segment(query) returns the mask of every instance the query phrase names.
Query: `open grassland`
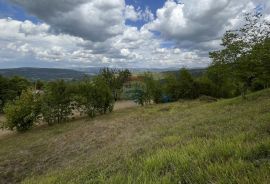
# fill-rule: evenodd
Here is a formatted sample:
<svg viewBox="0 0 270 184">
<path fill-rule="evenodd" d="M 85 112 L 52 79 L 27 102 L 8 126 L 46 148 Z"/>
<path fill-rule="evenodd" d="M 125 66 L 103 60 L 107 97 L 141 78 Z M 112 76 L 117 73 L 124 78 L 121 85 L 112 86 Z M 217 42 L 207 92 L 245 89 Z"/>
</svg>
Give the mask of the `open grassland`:
<svg viewBox="0 0 270 184">
<path fill-rule="evenodd" d="M 138 107 L 116 111 L 112 114 L 98 117 L 92 120 L 83 119 L 51 127 L 42 127 L 23 134 L 15 134 L 0 140 L 0 183 L 12 183 L 19 182 L 36 184 L 37 183 L 113 183 L 117 184 L 140 183 L 150 184 L 183 183 L 240 183 L 247 184 L 252 183 L 265 184 L 270 183 L 270 89 L 261 92 L 249 95 L 246 100 L 238 98 L 210 103 L 198 101 L 185 101 L 169 104 L 153 105 L 142 108 Z"/>
</svg>

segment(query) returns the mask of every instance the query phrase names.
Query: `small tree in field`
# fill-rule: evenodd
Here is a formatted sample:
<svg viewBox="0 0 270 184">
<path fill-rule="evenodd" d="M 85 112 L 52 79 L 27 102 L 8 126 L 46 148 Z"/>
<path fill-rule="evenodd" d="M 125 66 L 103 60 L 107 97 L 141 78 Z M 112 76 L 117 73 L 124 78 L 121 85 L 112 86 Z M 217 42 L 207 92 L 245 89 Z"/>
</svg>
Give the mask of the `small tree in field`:
<svg viewBox="0 0 270 184">
<path fill-rule="evenodd" d="M 106 83 L 102 77 L 98 76 L 93 81 L 93 92 L 92 90 L 93 96 L 94 108 L 101 114 L 106 114 L 107 112 L 111 112 L 113 109 L 115 100 L 109 87 Z"/>
<path fill-rule="evenodd" d="M 50 125 L 57 123 L 61 123 L 67 120 L 72 113 L 73 106 L 72 108 L 71 103 L 71 90 L 66 82 L 62 80 L 58 81 L 56 81 L 48 83 L 48 84 L 45 88 L 45 94 L 43 95 L 42 102 L 42 109 L 41 109 L 44 120 Z"/>
<path fill-rule="evenodd" d="M 127 82 L 127 81 L 131 75 L 131 72 L 127 69 L 123 70 L 119 70 L 107 68 L 103 68 L 100 72 L 100 73 L 99 77 L 103 78 L 103 79 L 111 91 L 113 95 L 115 101 L 119 100 L 119 97 L 124 83 Z"/>
<path fill-rule="evenodd" d="M 130 98 L 131 99 L 136 103 L 142 106 L 143 106 L 147 103 L 148 99 L 147 100 L 147 95 L 146 91 L 145 86 L 144 84 L 135 84 L 133 88 L 128 91 L 127 92 L 127 93 Z"/>
<path fill-rule="evenodd" d="M 189 71 L 186 69 L 184 68 L 180 70 L 180 72 L 178 82 L 179 86 L 178 87 L 179 93 L 179 97 L 182 99 L 193 99 L 198 97 L 199 95 L 199 91 L 193 78 Z"/>
<path fill-rule="evenodd" d="M 28 130 L 32 127 L 40 112 L 40 110 L 39 97 L 34 94 L 31 90 L 26 90 L 28 91 L 23 91 L 20 97 L 16 100 L 12 102 L 7 103 L 5 107 L 4 108 L 4 112 L 6 116 L 6 121 L 4 124 L 4 128 L 9 128 L 7 129 L 13 130 L 15 127 L 17 131 L 22 132 Z"/>
<path fill-rule="evenodd" d="M 160 82 L 157 80 L 155 80 L 152 73 L 144 73 L 143 77 L 143 81 L 145 85 L 145 94 L 146 102 L 150 104 L 152 100 L 153 101 L 156 103 L 161 103 L 162 99 L 162 88 Z"/>
<path fill-rule="evenodd" d="M 93 84 L 89 81 L 84 81 L 79 84 L 76 93 L 76 100 L 78 104 L 78 108 L 80 112 L 89 116 L 89 117 L 93 117 L 96 115 L 94 107 L 94 103 L 93 88 Z"/>
<path fill-rule="evenodd" d="M 12 101 L 19 97 L 21 95 L 22 91 L 28 89 L 26 88 L 30 87 L 30 82 L 23 78 L 15 76 L 16 77 L 8 78 L 0 76 L 0 112 L 4 111 L 3 110 L 3 108 L 8 101 Z"/>
<path fill-rule="evenodd" d="M 85 81 L 79 84 L 76 101 L 78 102 L 79 107 L 80 111 L 86 114 L 90 117 L 95 117 L 97 113 L 104 114 L 113 110 L 114 103 L 114 99 L 111 91 L 109 87 L 102 77 L 99 76 L 97 77 L 91 81 Z"/>
</svg>

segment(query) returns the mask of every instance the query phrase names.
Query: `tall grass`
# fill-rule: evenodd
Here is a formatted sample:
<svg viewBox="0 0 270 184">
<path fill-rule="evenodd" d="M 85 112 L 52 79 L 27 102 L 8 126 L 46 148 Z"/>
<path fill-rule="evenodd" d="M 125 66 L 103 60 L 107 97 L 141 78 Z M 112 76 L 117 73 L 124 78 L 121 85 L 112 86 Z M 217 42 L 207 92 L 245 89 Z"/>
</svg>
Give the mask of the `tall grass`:
<svg viewBox="0 0 270 184">
<path fill-rule="evenodd" d="M 179 184 L 194 183 L 202 184 L 206 183 L 243 184 L 270 184 L 270 89 L 261 92 L 249 95 L 247 99 L 237 98 L 210 103 L 195 101 L 187 101 L 169 104 L 151 106 L 120 111 L 111 115 L 101 117 L 93 122 L 86 122 L 81 125 L 70 124 L 68 128 L 61 130 L 59 134 L 52 134 L 56 131 L 48 128 L 47 133 L 39 134 L 35 132 L 29 133 L 33 139 L 51 136 L 47 141 L 35 142 L 41 150 L 47 149 L 48 159 L 55 159 L 60 163 L 52 163 L 44 168 L 44 172 L 35 172 L 37 166 L 32 163 L 33 167 L 27 176 L 18 174 L 19 181 L 26 183 L 64 183 L 78 183 L 147 184 Z M 0 150 L 0 161 L 4 159 L 22 159 L 11 152 L 18 149 L 11 145 L 15 140 L 26 146 L 30 146 L 28 142 L 10 138 L 9 145 L 0 142 L 1 148 L 9 150 L 11 155 L 4 157 Z M 65 144 L 58 148 L 50 147 L 52 143 L 62 140 L 66 135 Z M 39 150 L 30 150 L 40 159 L 45 158 Z M 98 134 L 94 138 L 90 135 L 94 133 Z M 75 152 L 74 148 L 79 148 L 79 153 Z M 57 152 L 63 157 L 55 157 Z M 92 130 L 93 125 L 97 127 Z"/>
</svg>

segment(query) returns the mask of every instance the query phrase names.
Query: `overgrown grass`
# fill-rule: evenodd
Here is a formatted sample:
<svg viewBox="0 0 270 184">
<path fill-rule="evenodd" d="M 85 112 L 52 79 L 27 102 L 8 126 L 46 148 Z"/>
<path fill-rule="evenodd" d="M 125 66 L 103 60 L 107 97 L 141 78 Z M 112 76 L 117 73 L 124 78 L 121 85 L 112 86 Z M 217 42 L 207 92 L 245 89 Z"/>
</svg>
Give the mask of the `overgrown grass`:
<svg viewBox="0 0 270 184">
<path fill-rule="evenodd" d="M 270 183 L 270 89 L 249 95 L 247 99 L 237 98 L 210 103 L 195 101 L 187 101 L 161 105 L 155 105 L 142 108 L 137 108 L 114 112 L 113 114 L 100 117 L 93 120 L 81 120 L 53 127 L 46 127 L 23 134 L 18 134 L 0 141 L 0 183 L 16 182 L 31 183 L 64 183 L 113 183 L 117 184 L 140 183 L 150 184 L 183 183 L 253 183 Z"/>
</svg>

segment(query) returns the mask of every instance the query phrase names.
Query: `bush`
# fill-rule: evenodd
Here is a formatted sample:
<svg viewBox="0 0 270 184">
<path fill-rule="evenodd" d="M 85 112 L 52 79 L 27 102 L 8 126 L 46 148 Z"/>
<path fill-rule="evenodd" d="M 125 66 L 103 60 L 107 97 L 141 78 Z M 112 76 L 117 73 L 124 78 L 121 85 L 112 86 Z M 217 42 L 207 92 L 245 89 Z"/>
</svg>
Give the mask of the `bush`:
<svg viewBox="0 0 270 184">
<path fill-rule="evenodd" d="M 127 94 L 130 98 L 131 99 L 136 103 L 142 106 L 143 106 L 147 103 L 147 99 L 145 89 L 143 84 L 136 84 L 133 88 L 128 91 L 127 90 Z"/>
<path fill-rule="evenodd" d="M 188 70 L 187 70 L 183 68 L 183 69 L 180 70 L 178 75 L 170 75 L 166 76 L 165 81 L 165 88 L 166 96 L 171 97 L 169 98 L 173 100 L 171 101 L 176 101 L 180 99 L 194 99 L 198 97 L 199 97 L 200 90 L 199 92 L 199 86 L 196 82 L 193 77 Z"/>
<path fill-rule="evenodd" d="M 73 107 L 71 104 L 71 90 L 66 82 L 62 80 L 58 80 L 60 81 L 49 82 L 45 88 L 45 94 L 43 95 L 42 102 L 42 107 L 41 109 L 44 120 L 50 125 L 57 123 L 61 123 L 68 120 L 69 117 L 72 113 Z"/>
<path fill-rule="evenodd" d="M 30 90 L 26 90 L 28 91 L 23 91 L 20 97 L 16 100 L 12 102 L 7 103 L 4 108 L 4 112 L 6 116 L 6 122 L 4 122 L 4 128 L 6 128 L 12 130 L 16 127 L 16 130 L 20 132 L 28 130 L 32 127 L 39 114 L 40 109 L 38 97 Z"/>
<path fill-rule="evenodd" d="M 114 106 L 114 102 L 115 100 L 113 94 L 112 96 L 112 92 L 109 87 L 106 83 L 102 78 L 103 77 L 98 77 L 94 79 L 93 84 L 93 88 L 94 108 L 101 114 L 105 114 L 108 112 L 112 112 Z"/>
<path fill-rule="evenodd" d="M 8 101 L 10 101 L 14 100 L 20 96 L 23 90 L 25 90 L 30 86 L 30 82 L 25 79 L 20 77 L 16 77 L 16 76 L 11 78 L 7 78 L 0 76 L 0 114 L 3 110 L 3 108 Z"/>
<path fill-rule="evenodd" d="M 97 113 L 104 114 L 113 110 L 114 103 L 114 99 L 111 90 L 102 77 L 98 77 L 91 81 L 86 81 L 80 84 L 79 85 L 77 93 L 77 98 L 76 100 L 78 103 L 80 111 L 86 114 L 90 117 L 95 117 Z"/>
</svg>

